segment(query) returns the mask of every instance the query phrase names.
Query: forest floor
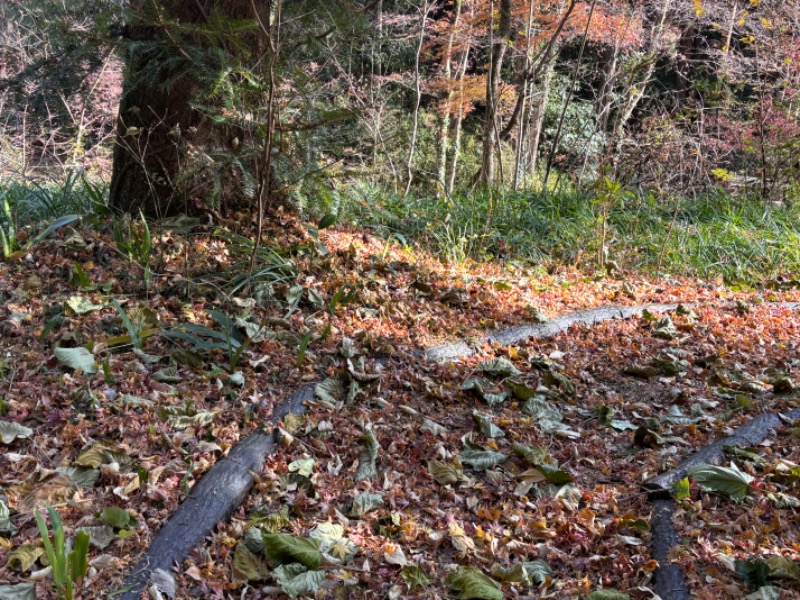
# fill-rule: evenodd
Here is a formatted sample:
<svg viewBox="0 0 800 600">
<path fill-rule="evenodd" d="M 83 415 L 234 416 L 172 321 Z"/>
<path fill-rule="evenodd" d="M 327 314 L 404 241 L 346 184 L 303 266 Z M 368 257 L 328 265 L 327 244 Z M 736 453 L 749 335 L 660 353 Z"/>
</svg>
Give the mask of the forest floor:
<svg viewBox="0 0 800 600">
<path fill-rule="evenodd" d="M 81 527 L 91 535 L 90 568 L 79 598 L 108 598 L 193 486 L 235 443 L 266 420 L 279 403 L 306 382 L 324 382 L 304 415 L 282 422 L 283 445 L 268 460 L 246 502 L 161 587 L 179 598 L 268 598 L 288 595 L 339 598 L 580 598 L 650 598 L 649 584 L 657 565 L 650 555 L 650 514 L 643 482 L 763 411 L 779 412 L 800 406 L 800 325 L 793 309 L 778 302 L 800 300 L 799 291 L 731 290 L 720 284 L 673 278 L 657 280 L 625 272 L 599 277 L 566 268 L 544 268 L 522 264 L 444 264 L 423 250 L 388 243 L 363 231 L 328 228 L 315 237 L 291 216 L 279 214 L 272 219 L 261 280 L 231 293 L 232 264 L 248 260 L 242 240 L 222 227 L 155 232 L 150 290 L 145 287 L 142 267 L 118 251 L 109 226 L 67 232 L 0 266 L 2 373 L 0 411 L 0 599 L 56 597 L 33 511 L 47 502 L 59 511 L 69 538 Z M 716 598 L 797 598 L 800 593 L 800 457 L 799 428 L 789 422 L 754 449 L 733 449 L 722 481 L 692 482 L 675 518 L 681 542 L 675 557 L 695 598 Z M 683 303 L 679 310 L 574 328 L 555 337 L 506 347 L 476 342 L 484 333 L 599 306 L 632 306 L 650 303 Z M 417 350 L 453 340 L 472 340 L 475 354 L 449 363 L 427 361 Z"/>
</svg>

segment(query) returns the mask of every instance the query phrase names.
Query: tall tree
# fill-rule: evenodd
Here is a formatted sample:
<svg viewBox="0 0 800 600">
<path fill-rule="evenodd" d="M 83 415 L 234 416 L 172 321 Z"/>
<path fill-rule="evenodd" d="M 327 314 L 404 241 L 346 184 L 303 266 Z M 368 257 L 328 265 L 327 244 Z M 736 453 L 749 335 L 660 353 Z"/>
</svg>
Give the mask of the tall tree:
<svg viewBox="0 0 800 600">
<path fill-rule="evenodd" d="M 222 77 L 238 58 L 255 57 L 266 50 L 258 23 L 269 23 L 274 0 L 255 2 L 251 0 L 132 0 L 130 8 L 129 43 L 126 71 L 118 119 L 118 138 L 114 153 L 110 198 L 112 206 L 127 211 L 143 210 L 148 215 L 162 215 L 188 210 L 238 179 L 241 184 L 247 177 L 246 168 L 222 160 L 242 142 L 241 133 L 223 119 L 213 119 L 201 107 L 203 102 L 215 102 L 213 84 L 226 85 Z"/>
</svg>

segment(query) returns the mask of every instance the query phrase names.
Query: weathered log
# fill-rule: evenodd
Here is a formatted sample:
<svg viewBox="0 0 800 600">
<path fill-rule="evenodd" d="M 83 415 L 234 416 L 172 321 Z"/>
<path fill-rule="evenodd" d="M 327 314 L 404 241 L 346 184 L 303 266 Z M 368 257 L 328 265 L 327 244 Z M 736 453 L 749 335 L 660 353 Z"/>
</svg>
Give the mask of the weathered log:
<svg viewBox="0 0 800 600">
<path fill-rule="evenodd" d="M 604 321 L 617 318 L 625 319 L 640 315 L 646 310 L 659 312 L 677 309 L 678 304 L 650 304 L 645 306 L 627 307 L 604 307 L 577 312 L 558 317 L 543 323 L 524 325 L 496 331 L 488 334 L 480 338 L 480 342 L 496 343 L 507 346 L 529 339 L 545 339 L 553 337 L 568 330 L 572 325 L 582 325 L 591 326 Z M 422 351 L 422 356 L 428 360 L 441 361 L 454 360 L 472 355 L 476 351 L 463 341 L 459 341 L 435 346 Z"/>
<path fill-rule="evenodd" d="M 672 520 L 674 512 L 674 506 L 671 499 L 657 499 L 652 502 L 651 527 L 651 556 L 658 561 L 659 566 L 654 575 L 654 591 L 663 600 L 688 600 L 690 596 L 688 588 L 684 580 L 683 573 L 679 565 L 670 562 L 669 551 L 677 545 L 678 539 Z"/>
<path fill-rule="evenodd" d="M 765 439 L 773 429 L 783 424 L 784 419 L 791 421 L 800 418 L 800 409 L 794 409 L 783 415 L 768 413 L 761 414 L 734 431 L 732 435 L 718 440 L 685 459 L 676 467 L 646 482 L 644 486 L 648 491 L 653 509 L 651 519 L 651 555 L 660 564 L 654 575 L 654 591 L 664 600 L 688 600 L 690 595 L 680 566 L 671 562 L 669 558 L 670 551 L 677 546 L 678 538 L 672 520 L 674 513 L 674 505 L 671 497 L 674 483 L 684 477 L 692 466 L 703 464 L 720 465 L 724 459 L 724 446 L 751 446 L 759 443 Z"/>
<path fill-rule="evenodd" d="M 248 494 L 254 482 L 254 477 L 263 467 L 266 457 L 277 448 L 273 431 L 256 430 L 236 445 L 227 456 L 216 463 L 193 488 L 187 498 L 159 531 L 146 553 L 138 562 L 127 579 L 124 587 L 127 591 L 121 596 L 122 600 L 139 600 L 141 593 L 149 584 L 152 574 L 159 569 L 169 573 L 174 565 L 182 563 L 190 550 L 212 532 L 217 523 L 227 520 Z M 268 425 L 273 426 L 289 414 L 301 414 L 305 409 L 305 402 L 314 397 L 314 385 L 305 385 L 276 409 Z"/>
<path fill-rule="evenodd" d="M 794 409 L 783 415 L 768 413 L 762 413 L 734 431 L 730 436 L 718 440 L 683 460 L 675 467 L 649 480 L 644 486 L 652 499 L 671 497 L 673 486 L 677 481 L 685 477 L 691 467 L 704 464 L 720 465 L 724 459 L 724 446 L 753 446 L 766 438 L 770 431 L 783 424 L 783 419 L 794 420 L 800 418 L 800 409 Z"/>
</svg>

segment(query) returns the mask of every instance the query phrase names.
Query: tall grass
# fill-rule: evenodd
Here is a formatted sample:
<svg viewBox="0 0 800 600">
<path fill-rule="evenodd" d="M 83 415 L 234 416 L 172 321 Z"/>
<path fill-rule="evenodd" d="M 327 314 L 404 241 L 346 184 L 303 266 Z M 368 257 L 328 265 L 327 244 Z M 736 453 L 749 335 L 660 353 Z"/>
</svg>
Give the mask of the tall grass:
<svg viewBox="0 0 800 600">
<path fill-rule="evenodd" d="M 108 189 L 104 182 L 94 182 L 85 177 L 81 170 L 68 170 L 63 180 L 43 181 L 28 179 L 0 179 L 0 191 L 9 204 L 16 225 L 20 226 L 54 220 L 68 214 L 84 215 L 94 213 L 104 213 L 107 207 Z"/>
<path fill-rule="evenodd" d="M 800 275 L 800 207 L 792 205 L 769 205 L 758 199 L 736 198 L 721 192 L 695 198 L 672 197 L 668 198 L 622 191 L 603 205 L 594 191 L 580 191 L 495 193 L 492 200 L 486 192 L 471 191 L 449 199 L 411 197 L 404 199 L 364 186 L 348 192 L 351 215 L 358 223 L 401 233 L 415 238 L 448 260 L 459 261 L 469 258 L 483 260 L 496 257 L 524 259 L 540 263 L 567 263 L 589 268 L 597 264 L 603 239 L 608 258 L 623 268 L 709 278 L 723 277 L 728 283 L 756 284 L 780 275 Z M 604 213 L 606 222 L 605 237 L 601 234 Z"/>
</svg>

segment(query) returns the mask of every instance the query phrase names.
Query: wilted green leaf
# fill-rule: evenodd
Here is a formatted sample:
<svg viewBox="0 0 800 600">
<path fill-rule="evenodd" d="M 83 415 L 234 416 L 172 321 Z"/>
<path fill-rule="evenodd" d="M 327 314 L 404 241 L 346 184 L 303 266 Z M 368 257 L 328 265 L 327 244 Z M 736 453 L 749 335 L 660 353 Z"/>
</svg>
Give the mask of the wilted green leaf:
<svg viewBox="0 0 800 600">
<path fill-rule="evenodd" d="M 35 584 L 31 583 L 19 583 L 21 584 L 9 585 L 0 585 L 0 600 L 36 600 L 36 593 Z"/>
<path fill-rule="evenodd" d="M 558 467 L 547 463 L 543 463 L 535 467 L 542 472 L 548 482 L 558 485 L 562 485 L 572 481 L 571 475 Z"/>
<path fill-rule="evenodd" d="M 412 565 L 406 565 L 401 568 L 401 576 L 408 585 L 410 590 L 416 587 L 420 587 L 425 588 L 431 583 L 427 575 L 419 563 Z"/>
<path fill-rule="evenodd" d="M 178 383 L 182 382 L 184 378 L 178 372 L 177 367 L 173 366 L 157 370 L 150 376 L 156 381 L 164 383 Z"/>
<path fill-rule="evenodd" d="M 476 369 L 484 373 L 493 375 L 504 376 L 521 375 L 522 373 L 516 368 L 512 362 L 504 358 L 500 357 L 481 362 L 477 365 Z"/>
<path fill-rule="evenodd" d="M 630 600 L 630 595 L 611 588 L 602 588 L 591 593 L 587 596 L 587 600 Z"/>
<path fill-rule="evenodd" d="M 495 406 L 505 401 L 509 395 L 509 391 L 497 392 L 489 392 L 488 390 L 492 389 L 492 384 L 486 380 L 482 379 L 473 378 L 467 380 L 462 384 L 461 389 L 465 391 L 471 391 L 476 395 L 483 400 L 490 406 Z"/>
<path fill-rule="evenodd" d="M 100 515 L 100 520 L 104 523 L 116 529 L 123 529 L 129 525 L 130 521 L 130 514 L 125 510 L 119 507 L 108 507 L 103 509 Z"/>
<path fill-rule="evenodd" d="M 477 471 L 482 471 L 502 463 L 509 458 L 507 455 L 489 450 L 485 450 L 477 448 L 467 448 L 461 452 L 460 457 L 461 464 L 467 464 Z"/>
<path fill-rule="evenodd" d="M 23 544 L 14 550 L 8 555 L 7 562 L 7 567 L 18 572 L 25 572 L 31 569 L 38 559 L 46 553 L 41 546 L 30 544 Z"/>
<path fill-rule="evenodd" d="M 322 557 L 319 548 L 319 541 L 285 534 L 271 534 L 265 533 L 263 537 L 264 547 L 263 551 L 268 560 L 277 564 L 299 563 L 311 569 L 317 569 L 322 563 Z"/>
<path fill-rule="evenodd" d="M 447 431 L 445 427 L 431 420 L 432 419 L 424 418 L 422 426 L 420 426 L 420 432 L 428 432 L 435 437 L 437 437 L 443 434 Z"/>
<path fill-rule="evenodd" d="M 800 565 L 789 557 L 777 555 L 765 559 L 770 571 L 770 577 L 778 579 L 787 579 L 795 581 L 800 581 Z"/>
<path fill-rule="evenodd" d="M 340 377 L 329 377 L 324 380 L 315 386 L 315 393 L 316 397 L 329 404 L 333 407 L 337 405 L 344 393 L 344 386 Z"/>
<path fill-rule="evenodd" d="M 280 566 L 273 570 L 273 576 L 284 592 L 291 598 L 297 598 L 303 596 L 313 597 L 326 577 L 324 571 L 308 570 L 301 564 L 293 563 Z"/>
<path fill-rule="evenodd" d="M 354 499 L 352 507 L 349 513 L 349 516 L 358 518 L 371 511 L 383 505 L 384 501 L 381 495 L 365 492 L 361 493 Z"/>
<path fill-rule="evenodd" d="M 499 586 L 496 582 L 474 567 L 462 566 L 455 571 L 447 575 L 445 582 L 454 597 L 463 600 L 503 600 L 504 595 Z"/>
<path fill-rule="evenodd" d="M 480 431 L 485 437 L 490 438 L 504 437 L 505 433 L 498 427 L 493 424 L 488 416 L 482 414 L 474 411 L 472 415 Z"/>
<path fill-rule="evenodd" d="M 653 331 L 653 335 L 658 338 L 668 340 L 674 339 L 677 335 L 677 329 L 669 316 L 664 316 L 657 322 L 655 324 Z"/>
<path fill-rule="evenodd" d="M 753 463 L 754 465 L 759 466 L 766 464 L 766 460 L 760 455 L 757 449 L 752 447 L 744 448 L 737 446 L 724 445 L 723 450 L 726 454 L 740 458 L 743 458 Z"/>
<path fill-rule="evenodd" d="M 710 465 L 699 465 L 688 469 L 688 477 L 696 483 L 705 491 L 717 492 L 727 496 L 736 501 L 740 501 L 746 497 L 749 490 L 749 484 L 753 481 L 753 477 L 733 466 L 729 468 Z"/>
<path fill-rule="evenodd" d="M 531 466 L 536 466 L 547 463 L 552 463 L 553 461 L 546 448 L 540 447 L 531 447 L 517 443 L 513 445 L 512 450 L 514 454 L 521 458 Z"/>
<path fill-rule="evenodd" d="M 259 515 L 251 516 L 250 521 L 251 525 L 255 525 L 269 533 L 276 533 L 281 529 L 288 527 L 291 523 L 287 506 L 283 506 L 279 511 L 270 513 L 263 516 Z"/>
<path fill-rule="evenodd" d="M 770 567 L 765 561 L 758 559 L 751 561 L 737 559 L 734 564 L 737 575 L 739 575 L 749 588 L 755 590 L 765 585 L 770 574 Z"/>
<path fill-rule="evenodd" d="M 71 310 L 74 315 L 84 315 L 97 310 L 104 308 L 103 304 L 93 304 L 86 296 L 76 295 L 68 298 L 65 303 L 67 310 L 68 308 L 67 315 Z"/>
<path fill-rule="evenodd" d="M 115 537 L 113 528 L 107 525 L 103 525 L 101 526 L 96 526 L 84 527 L 79 530 L 86 533 L 89 537 L 90 544 L 101 550 L 105 548 L 114 541 Z"/>
<path fill-rule="evenodd" d="M 10 512 L 6 504 L 0 499 L 0 535 L 12 536 L 16 534 L 17 530 L 10 520 Z"/>
<path fill-rule="evenodd" d="M 555 574 L 549 564 L 543 560 L 537 559 L 535 560 L 522 563 L 522 564 L 531 580 L 534 584 L 538 585 L 545 582 L 548 577 L 551 577 Z"/>
<path fill-rule="evenodd" d="M 370 479 L 377 476 L 376 462 L 378 457 L 378 452 L 380 447 L 373 431 L 370 429 L 360 438 L 363 445 L 362 449 L 359 455 L 359 463 L 356 475 L 356 480 Z"/>
<path fill-rule="evenodd" d="M 322 523 L 315 528 L 309 535 L 310 538 L 318 541 L 320 552 L 328 554 L 342 561 L 349 561 L 354 557 L 358 550 L 358 546 L 348 538 L 344 536 L 344 528 L 342 525 L 330 523 Z"/>
<path fill-rule="evenodd" d="M 431 460 L 428 464 L 428 470 L 432 477 L 439 483 L 443 485 L 454 485 L 464 479 L 463 468 L 459 462 L 451 463 L 445 463 L 435 460 Z"/>
<path fill-rule="evenodd" d="M 511 567 L 504 567 L 498 564 L 493 564 L 491 571 L 492 576 L 501 581 L 513 583 L 521 586 L 527 588 L 531 586 L 532 582 L 522 563 L 518 563 Z"/>
<path fill-rule="evenodd" d="M 619 431 L 632 430 L 636 430 L 638 427 L 628 420 L 623 420 L 615 419 L 610 421 L 610 426 L 614 429 Z"/>
<path fill-rule="evenodd" d="M 745 596 L 745 600 L 780 600 L 781 596 L 781 591 L 778 587 L 766 585 L 760 588 L 754 592 Z"/>
<path fill-rule="evenodd" d="M 27 427 L 21 425 L 15 422 L 4 421 L 0 421 L 0 441 L 5 444 L 11 444 L 14 440 L 18 438 L 22 439 L 30 437 L 33 433 L 33 430 Z"/>
<path fill-rule="evenodd" d="M 661 446 L 665 443 L 664 439 L 655 431 L 645 426 L 641 426 L 636 429 L 634 436 L 634 444 L 640 447 L 651 448 Z"/>
<path fill-rule="evenodd" d="M 81 370 L 87 374 L 93 374 L 97 372 L 98 368 L 94 356 L 90 351 L 83 347 L 68 348 L 64 347 L 58 347 L 54 349 L 55 355 L 59 362 L 65 366 L 74 370 Z"/>
<path fill-rule="evenodd" d="M 266 579 L 269 575 L 269 570 L 265 562 L 257 555 L 250 551 L 246 544 L 240 543 L 236 548 L 234 555 L 232 566 L 234 582 L 241 583 L 252 581 L 261 581 Z"/>
<path fill-rule="evenodd" d="M 507 379 L 503 384 L 505 388 L 511 392 L 515 398 L 522 401 L 526 401 L 536 396 L 536 391 L 532 388 L 525 384 Z"/>
<path fill-rule="evenodd" d="M 126 453 L 120 450 L 107 446 L 104 443 L 100 442 L 93 445 L 92 447 L 81 453 L 74 463 L 75 466 L 86 467 L 97 469 L 103 465 L 115 463 L 122 464 L 129 462 L 129 458 Z"/>
<path fill-rule="evenodd" d="M 556 389 L 563 395 L 567 397 L 574 397 L 576 393 L 576 388 L 573 382 L 566 376 L 553 370 L 545 372 L 543 379 L 545 385 L 552 389 Z"/>
<path fill-rule="evenodd" d="M 649 365 L 633 364 L 626 367 L 623 371 L 625 374 L 647 379 L 658 376 L 661 372 L 659 368 Z"/>
</svg>

